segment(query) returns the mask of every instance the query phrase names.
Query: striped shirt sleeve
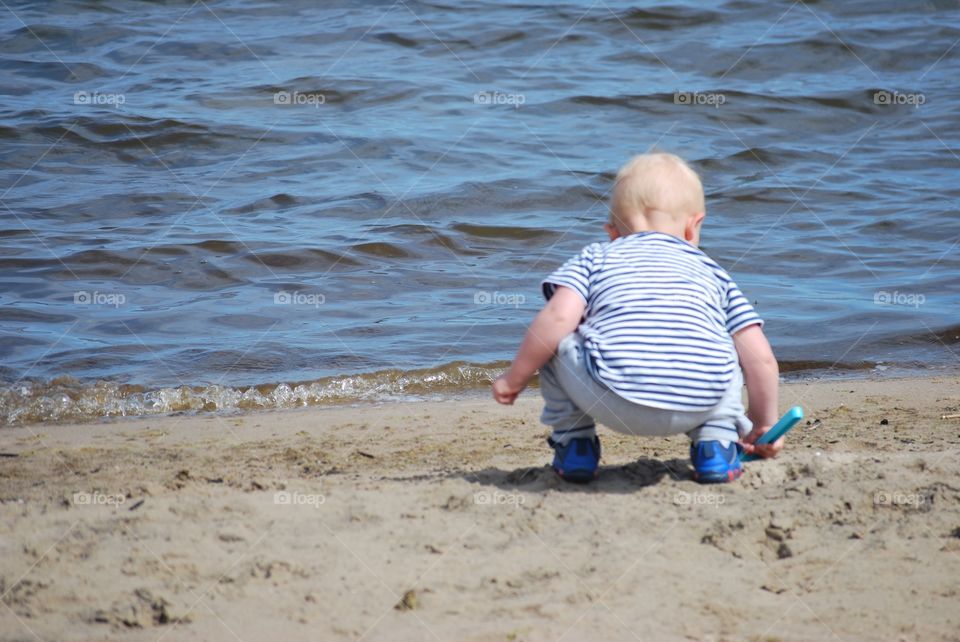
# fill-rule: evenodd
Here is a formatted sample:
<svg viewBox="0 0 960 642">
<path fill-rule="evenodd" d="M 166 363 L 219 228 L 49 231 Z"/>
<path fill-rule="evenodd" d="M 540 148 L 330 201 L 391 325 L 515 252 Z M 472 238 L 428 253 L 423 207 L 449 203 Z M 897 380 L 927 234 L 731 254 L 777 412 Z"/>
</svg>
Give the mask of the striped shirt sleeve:
<svg viewBox="0 0 960 642">
<path fill-rule="evenodd" d="M 557 286 L 565 286 L 575 291 L 588 303 L 589 293 L 589 283 L 592 271 L 593 255 L 593 245 L 584 248 L 580 254 L 568 260 L 542 282 L 542 289 L 545 299 L 549 300 L 555 292 Z"/>
<path fill-rule="evenodd" d="M 727 285 L 727 290 L 725 306 L 726 320 L 726 328 L 731 336 L 751 325 L 757 324 L 762 326 L 764 322 L 755 311 L 753 307 L 734 282 L 730 280 Z"/>
</svg>

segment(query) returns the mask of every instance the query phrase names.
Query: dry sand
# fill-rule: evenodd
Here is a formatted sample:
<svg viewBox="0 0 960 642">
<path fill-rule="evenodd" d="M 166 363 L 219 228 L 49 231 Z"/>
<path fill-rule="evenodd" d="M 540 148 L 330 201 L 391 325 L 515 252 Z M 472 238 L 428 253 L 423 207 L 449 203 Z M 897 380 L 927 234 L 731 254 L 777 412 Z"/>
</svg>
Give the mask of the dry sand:
<svg viewBox="0 0 960 642">
<path fill-rule="evenodd" d="M 535 390 L 510 409 L 482 399 L 265 413 L 233 417 L 171 417 L 92 424 L 0 428 L 0 637 L 4 640 L 296 640 L 960 640 L 960 420 L 940 416 L 960 412 L 960 379 L 930 379 L 824 382 L 783 386 L 782 407 L 803 404 L 810 422 L 794 430 L 780 459 L 750 464 L 743 480 L 721 487 L 698 486 L 689 477 L 685 438 L 634 440 L 603 430 L 604 456 L 600 481 L 586 487 L 566 485 L 550 472 Z"/>
</svg>

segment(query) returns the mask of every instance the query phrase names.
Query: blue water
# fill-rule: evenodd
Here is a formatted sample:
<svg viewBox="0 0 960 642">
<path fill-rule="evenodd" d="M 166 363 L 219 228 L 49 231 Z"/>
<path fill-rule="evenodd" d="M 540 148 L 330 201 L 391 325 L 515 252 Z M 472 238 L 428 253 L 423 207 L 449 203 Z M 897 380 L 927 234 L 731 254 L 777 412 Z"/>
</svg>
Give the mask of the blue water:
<svg viewBox="0 0 960 642">
<path fill-rule="evenodd" d="M 323 382 L 310 401 L 349 397 L 359 389 L 378 394 L 480 386 L 511 356 L 539 303 L 539 280 L 586 243 L 600 239 L 614 171 L 632 155 L 655 147 L 683 155 L 702 174 L 709 202 L 702 247 L 730 271 L 767 321 L 766 330 L 785 369 L 826 373 L 860 368 L 955 369 L 960 361 L 960 221 L 959 10 L 953 2 L 677 3 L 282 3 L 240 1 L 199 3 L 92 2 L 10 3 L 0 11 L 0 141 L 0 343 L 3 415 L 30 419 L 96 415 L 133 392 L 224 386 L 237 394 L 249 386 L 275 393 L 277 383 Z M 96 400 L 76 411 L 78 398 Z"/>
</svg>

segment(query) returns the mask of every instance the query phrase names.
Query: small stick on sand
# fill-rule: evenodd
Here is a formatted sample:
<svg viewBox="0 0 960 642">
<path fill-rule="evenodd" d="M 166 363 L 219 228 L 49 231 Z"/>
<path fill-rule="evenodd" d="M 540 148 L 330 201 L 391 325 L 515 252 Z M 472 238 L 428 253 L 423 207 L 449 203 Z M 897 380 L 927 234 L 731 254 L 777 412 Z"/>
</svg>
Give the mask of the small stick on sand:
<svg viewBox="0 0 960 642">
<path fill-rule="evenodd" d="M 953 413 L 951 414 L 945 414 L 941 416 L 941 419 L 956 419 L 960 418 L 960 413 Z"/>
</svg>

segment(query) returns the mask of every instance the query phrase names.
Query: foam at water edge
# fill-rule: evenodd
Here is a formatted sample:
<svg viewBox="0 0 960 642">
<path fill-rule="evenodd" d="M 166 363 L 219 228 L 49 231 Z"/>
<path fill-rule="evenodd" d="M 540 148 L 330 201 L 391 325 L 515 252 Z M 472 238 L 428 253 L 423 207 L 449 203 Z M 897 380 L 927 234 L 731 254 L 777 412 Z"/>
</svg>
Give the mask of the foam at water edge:
<svg viewBox="0 0 960 642">
<path fill-rule="evenodd" d="M 503 368 L 497 364 L 475 366 L 459 363 L 436 369 L 403 371 L 391 370 L 366 374 L 327 378 L 311 382 L 269 384 L 246 387 L 218 385 L 172 387 L 149 390 L 142 387 L 101 381 L 91 385 L 64 378 L 47 383 L 31 382 L 0 389 L 0 424 L 19 425 L 41 422 L 87 421 L 104 417 L 129 417 L 159 415 L 181 412 L 224 412 L 292 408 L 324 404 L 411 398 L 419 395 L 477 388 L 489 384 Z"/>
</svg>

